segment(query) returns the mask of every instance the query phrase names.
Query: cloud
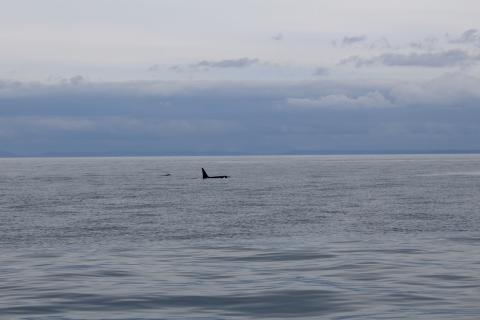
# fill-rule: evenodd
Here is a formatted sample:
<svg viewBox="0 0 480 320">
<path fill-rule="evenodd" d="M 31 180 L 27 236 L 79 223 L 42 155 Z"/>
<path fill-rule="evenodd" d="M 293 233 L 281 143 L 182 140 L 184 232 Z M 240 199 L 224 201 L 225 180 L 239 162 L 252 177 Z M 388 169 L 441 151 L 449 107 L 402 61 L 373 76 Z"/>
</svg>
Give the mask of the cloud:
<svg viewBox="0 0 480 320">
<path fill-rule="evenodd" d="M 328 68 L 324 67 L 318 67 L 313 71 L 313 75 L 316 76 L 325 76 L 329 74 L 330 72 L 330 70 Z"/>
<path fill-rule="evenodd" d="M 478 46 L 480 46 L 480 34 L 478 30 L 476 29 L 469 29 L 464 32 L 458 37 L 451 40 L 450 41 L 451 43 L 470 44 L 474 44 Z"/>
<path fill-rule="evenodd" d="M 234 59 L 214 60 L 202 60 L 192 64 L 186 65 L 174 65 L 167 68 L 167 70 L 177 73 L 215 69 L 242 69 L 261 64 L 265 65 L 266 63 L 261 61 L 260 59 L 254 58 L 243 57 L 243 58 Z M 149 71 L 160 71 L 161 67 L 158 65 L 153 65 L 147 69 Z"/>
<path fill-rule="evenodd" d="M 448 73 L 440 77 L 421 83 L 410 83 L 406 82 L 397 85 L 391 88 L 390 93 L 394 98 L 396 105 L 403 106 L 433 106 L 444 107 L 461 108 L 470 106 L 473 107 L 480 99 L 480 79 L 475 77 L 466 75 L 461 73 Z"/>
<path fill-rule="evenodd" d="M 437 50 L 440 44 L 440 40 L 437 37 L 431 36 L 430 36 L 420 41 L 412 42 L 410 45 L 412 48 L 420 50 L 432 51 Z"/>
<path fill-rule="evenodd" d="M 384 37 L 381 38 L 374 41 L 370 44 L 369 49 L 378 49 L 382 50 L 385 49 L 389 49 L 392 47 L 388 39 Z"/>
<path fill-rule="evenodd" d="M 156 72 L 161 70 L 161 69 L 160 65 L 156 64 L 154 64 L 147 68 L 147 71 L 152 72 Z"/>
<path fill-rule="evenodd" d="M 367 40 L 367 37 L 364 35 L 358 35 L 356 36 L 344 36 L 341 42 L 342 44 L 347 46 L 363 42 Z"/>
<path fill-rule="evenodd" d="M 480 55 L 472 55 L 463 50 L 455 49 L 445 51 L 429 53 L 411 53 L 407 54 L 393 53 L 388 53 L 370 58 L 363 58 L 359 56 L 354 56 L 344 59 L 339 62 L 339 65 L 346 65 L 353 64 L 356 68 L 361 67 L 375 65 L 393 66 L 404 67 L 426 67 L 433 68 L 457 66 L 472 64 L 480 60 Z"/>
<path fill-rule="evenodd" d="M 278 33 L 274 35 L 273 34 L 272 39 L 276 41 L 280 41 L 284 39 L 284 35 L 282 33 Z"/>
<path fill-rule="evenodd" d="M 243 68 L 251 66 L 260 63 L 260 59 L 243 57 L 238 59 L 228 59 L 215 61 L 203 60 L 191 65 L 191 67 L 196 68 Z"/>
<path fill-rule="evenodd" d="M 87 81 L 84 77 L 80 75 L 77 75 L 65 80 L 65 82 L 70 83 L 68 84 L 73 85 L 75 86 L 85 84 Z"/>
</svg>

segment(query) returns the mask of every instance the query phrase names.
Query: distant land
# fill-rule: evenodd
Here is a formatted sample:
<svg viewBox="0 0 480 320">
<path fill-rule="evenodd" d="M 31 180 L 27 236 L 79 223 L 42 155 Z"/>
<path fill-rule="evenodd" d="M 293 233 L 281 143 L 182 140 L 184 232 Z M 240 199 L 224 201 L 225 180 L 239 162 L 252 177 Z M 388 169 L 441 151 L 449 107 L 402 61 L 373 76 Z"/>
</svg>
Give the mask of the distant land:
<svg viewBox="0 0 480 320">
<path fill-rule="evenodd" d="M 145 157 L 168 156 L 280 156 L 285 155 L 285 156 L 332 155 L 395 155 L 406 154 L 404 155 L 427 154 L 480 154 L 480 150 L 394 150 L 362 151 L 336 151 L 335 150 L 316 152 L 312 151 L 298 152 L 268 153 L 224 152 L 207 152 L 203 153 L 197 152 L 138 152 L 133 153 L 125 152 L 98 153 L 92 152 L 56 152 L 34 153 L 15 153 L 3 151 L 0 151 L 0 158 L 13 158 L 62 157 Z"/>
</svg>

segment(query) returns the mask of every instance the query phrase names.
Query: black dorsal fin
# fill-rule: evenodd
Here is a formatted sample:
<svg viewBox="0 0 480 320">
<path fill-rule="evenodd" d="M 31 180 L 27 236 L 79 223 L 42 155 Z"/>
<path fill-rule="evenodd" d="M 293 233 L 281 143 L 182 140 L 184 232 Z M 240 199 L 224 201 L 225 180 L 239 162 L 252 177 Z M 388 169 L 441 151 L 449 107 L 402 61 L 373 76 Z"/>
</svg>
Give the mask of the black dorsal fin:
<svg viewBox="0 0 480 320">
<path fill-rule="evenodd" d="M 203 167 L 202 169 L 202 173 L 203 179 L 205 179 L 209 178 L 209 177 L 205 170 L 204 169 Z"/>
</svg>

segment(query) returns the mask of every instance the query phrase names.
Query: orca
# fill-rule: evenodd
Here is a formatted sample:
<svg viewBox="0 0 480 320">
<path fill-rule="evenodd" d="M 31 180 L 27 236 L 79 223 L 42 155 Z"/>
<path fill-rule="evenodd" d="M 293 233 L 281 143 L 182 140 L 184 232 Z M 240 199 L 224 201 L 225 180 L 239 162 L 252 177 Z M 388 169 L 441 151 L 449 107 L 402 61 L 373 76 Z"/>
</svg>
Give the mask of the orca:
<svg viewBox="0 0 480 320">
<path fill-rule="evenodd" d="M 225 179 L 230 177 L 225 175 L 221 176 L 208 176 L 208 175 L 204 169 L 203 167 L 202 169 L 202 175 L 203 179 Z"/>
</svg>

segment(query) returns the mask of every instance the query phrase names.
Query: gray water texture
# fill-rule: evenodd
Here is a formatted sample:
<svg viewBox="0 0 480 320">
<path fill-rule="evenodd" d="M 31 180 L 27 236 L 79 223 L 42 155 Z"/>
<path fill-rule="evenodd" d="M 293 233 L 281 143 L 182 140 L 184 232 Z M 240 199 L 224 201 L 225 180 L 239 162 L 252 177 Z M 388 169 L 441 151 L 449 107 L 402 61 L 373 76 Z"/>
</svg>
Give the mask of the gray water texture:
<svg viewBox="0 0 480 320">
<path fill-rule="evenodd" d="M 391 155 L 382 156 L 155 157 L 135 158 L 48 158 L 0 159 L 0 319 L 331 319 L 480 319 L 480 155 Z M 212 175 L 230 174 L 230 179 L 201 180 L 202 166 Z"/>
</svg>

